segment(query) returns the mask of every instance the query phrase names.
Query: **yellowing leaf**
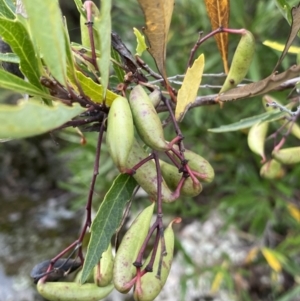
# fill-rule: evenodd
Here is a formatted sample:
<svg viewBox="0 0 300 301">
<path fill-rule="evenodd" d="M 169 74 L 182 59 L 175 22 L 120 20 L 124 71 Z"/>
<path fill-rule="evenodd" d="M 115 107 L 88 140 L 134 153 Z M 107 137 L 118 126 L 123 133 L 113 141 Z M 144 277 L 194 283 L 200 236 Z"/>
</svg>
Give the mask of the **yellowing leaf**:
<svg viewBox="0 0 300 301">
<path fill-rule="evenodd" d="M 267 248 L 263 248 L 261 251 L 266 260 L 271 268 L 276 272 L 281 272 L 282 268 L 281 264 L 276 255 L 276 252 L 273 251 Z"/>
<path fill-rule="evenodd" d="M 248 253 L 245 259 L 244 258 L 244 263 L 247 264 L 248 264 L 254 261 L 257 256 L 257 254 L 259 250 L 259 248 L 257 247 L 255 247 L 251 249 Z"/>
<path fill-rule="evenodd" d="M 104 101 L 103 96 L 103 89 L 102 85 L 100 85 L 94 82 L 91 78 L 87 77 L 79 71 L 76 71 L 76 75 L 79 82 L 84 93 L 93 101 L 97 103 L 105 103 L 106 106 L 110 107 L 113 101 L 118 95 L 109 90 L 106 91 L 106 97 Z"/>
<path fill-rule="evenodd" d="M 148 50 L 154 59 L 156 63 L 157 67 L 163 78 L 167 81 L 166 71 L 165 68 L 166 50 L 167 38 L 171 21 L 173 10 L 174 4 L 174 0 L 138 0 L 144 14 L 146 23 L 145 33 L 148 39 L 150 46 Z"/>
<path fill-rule="evenodd" d="M 292 217 L 298 222 L 300 222 L 300 211 L 298 207 L 297 207 L 293 204 L 289 204 L 288 207 L 289 212 Z"/>
<path fill-rule="evenodd" d="M 200 85 L 204 68 L 204 56 L 202 53 L 193 63 L 192 67 L 188 68 L 181 87 L 178 92 L 176 109 L 175 112 L 175 116 L 176 120 L 181 121 L 191 105 L 195 100 L 199 86 Z"/>
<path fill-rule="evenodd" d="M 211 293 L 213 293 L 213 294 L 217 292 L 218 291 L 220 287 L 224 277 L 224 273 L 221 271 L 217 273 L 213 281 L 211 288 Z"/>
<path fill-rule="evenodd" d="M 137 28 L 133 28 L 134 33 L 137 39 L 137 47 L 136 49 L 137 55 L 141 56 L 144 51 L 147 50 L 147 46 L 145 40 L 145 38 L 140 32 Z"/>
<path fill-rule="evenodd" d="M 285 47 L 285 45 L 274 41 L 267 40 L 263 42 L 263 46 L 264 45 L 278 51 L 283 51 Z M 295 46 L 291 46 L 288 51 L 288 53 L 299 54 L 300 52 L 300 47 Z"/>
<path fill-rule="evenodd" d="M 229 0 L 205 0 L 205 4 L 212 27 L 213 31 L 214 30 L 220 27 L 228 28 L 229 21 L 229 17 L 230 9 Z M 220 51 L 223 62 L 225 73 L 228 73 L 228 33 L 223 33 L 215 35 L 215 37 L 219 51 Z"/>
</svg>

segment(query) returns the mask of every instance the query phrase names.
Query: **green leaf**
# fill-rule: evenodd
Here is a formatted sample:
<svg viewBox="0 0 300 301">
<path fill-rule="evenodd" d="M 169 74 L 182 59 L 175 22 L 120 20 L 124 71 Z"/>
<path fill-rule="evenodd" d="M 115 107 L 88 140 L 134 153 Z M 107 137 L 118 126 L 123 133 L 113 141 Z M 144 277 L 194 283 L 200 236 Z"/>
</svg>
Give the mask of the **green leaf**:
<svg viewBox="0 0 300 301">
<path fill-rule="evenodd" d="M 82 14 L 85 18 L 86 16 L 86 12 L 83 7 L 82 1 L 80 0 L 74 0 L 76 6 L 81 16 Z"/>
<path fill-rule="evenodd" d="M 27 12 L 31 34 L 34 38 L 41 52 L 41 55 L 49 70 L 53 77 L 62 84 L 66 85 L 66 71 L 67 65 L 65 39 L 64 26 L 60 9 L 57 0 L 46 1 L 32 0 L 23 0 Z"/>
<path fill-rule="evenodd" d="M 113 67 L 117 77 L 120 82 L 123 82 L 124 80 L 125 72 L 118 64 L 114 63 L 113 62 Z M 122 62 L 120 56 L 117 51 L 112 48 L 111 51 L 111 53 L 112 59 L 119 63 L 121 66 L 122 64 Z"/>
<path fill-rule="evenodd" d="M 97 59 L 97 63 L 101 74 L 101 81 L 103 89 L 103 98 L 105 98 L 109 80 L 110 59 L 111 57 L 111 0 L 101 0 L 101 6 L 100 19 L 95 18 L 94 23 L 94 27 L 98 33 L 100 42 L 100 51 L 101 55 L 99 59 Z"/>
<path fill-rule="evenodd" d="M 16 63 L 18 64 L 20 63 L 20 59 L 16 54 L 12 53 L 0 53 L 0 61 L 8 62 L 12 63 Z"/>
<path fill-rule="evenodd" d="M 91 236 L 82 272 L 81 283 L 85 282 L 93 268 L 99 261 L 103 252 L 107 249 L 112 237 L 119 225 L 122 219 L 123 211 L 134 190 L 136 183 L 132 177 L 121 173 L 115 180 L 106 195 L 102 203 L 92 224 L 91 231 Z"/>
<path fill-rule="evenodd" d="M 58 127 L 84 111 L 86 110 L 76 103 L 71 107 L 67 106 L 60 102 L 53 102 L 54 105 L 50 107 L 42 103 L 35 100 L 31 100 L 29 101 L 23 101 L 18 105 L 0 105 L 0 138 L 23 138 L 37 135 L 45 133 Z"/>
<path fill-rule="evenodd" d="M 20 59 L 20 69 L 29 81 L 29 82 L 43 90 L 44 90 L 40 82 L 41 70 L 41 66 L 36 56 L 34 47 L 28 32 L 21 22 L 15 20 L 11 20 L 0 17 L 0 36 L 2 36 L 3 40 L 10 45 L 14 53 L 18 55 Z"/>
<path fill-rule="evenodd" d="M 50 98 L 51 96 L 45 92 L 39 89 L 35 86 L 28 82 L 6 71 L 0 69 L 0 87 L 17 92 L 22 93 L 24 93 L 37 96 L 41 96 L 46 98 Z"/>
<path fill-rule="evenodd" d="M 296 286 L 292 288 L 288 291 L 288 292 L 284 294 L 278 299 L 275 301 L 286 301 L 297 300 L 300 295 L 300 286 Z"/>
<path fill-rule="evenodd" d="M 137 41 L 137 45 L 136 49 L 137 55 L 141 56 L 143 52 L 147 50 L 148 46 L 146 44 L 144 34 L 143 36 L 137 28 L 133 28 L 134 34 L 136 37 Z"/>
<path fill-rule="evenodd" d="M 280 119 L 287 113 L 284 112 L 267 112 L 262 114 L 253 116 L 248 118 L 242 119 L 239 121 L 228 125 L 224 125 L 218 128 L 208 129 L 209 132 L 219 133 L 226 132 L 235 131 L 248 128 L 255 124 L 256 123 L 266 121 L 270 122 L 273 121 Z"/>
<path fill-rule="evenodd" d="M 103 98 L 103 86 L 96 83 L 90 78 L 85 76 L 85 75 L 78 71 L 76 71 L 76 74 L 79 82 L 84 93 L 89 96 L 92 101 L 99 103 L 104 103 Z M 108 89 L 106 95 L 105 104 L 106 106 L 110 107 L 113 101 L 118 95 L 109 90 Z"/>
<path fill-rule="evenodd" d="M 290 24 L 292 23 L 291 8 L 291 7 L 287 1 L 285 0 L 275 0 L 275 3 L 277 7 L 280 11 L 284 17 L 288 22 Z"/>
<path fill-rule="evenodd" d="M 72 52 L 70 39 L 67 26 L 67 23 L 64 17 L 64 22 L 65 24 L 64 29 L 65 41 L 66 47 L 67 65 L 67 76 L 70 83 L 73 84 L 73 87 L 76 91 L 77 83 L 76 73 L 75 66 L 73 52 Z"/>
<path fill-rule="evenodd" d="M 4 0 L 0 0 L 0 16 L 3 17 L 10 19 L 15 19 L 16 16 L 13 11 L 11 5 L 12 5 L 11 1 Z M 8 2 L 10 2 L 10 6 L 9 4 Z"/>
</svg>

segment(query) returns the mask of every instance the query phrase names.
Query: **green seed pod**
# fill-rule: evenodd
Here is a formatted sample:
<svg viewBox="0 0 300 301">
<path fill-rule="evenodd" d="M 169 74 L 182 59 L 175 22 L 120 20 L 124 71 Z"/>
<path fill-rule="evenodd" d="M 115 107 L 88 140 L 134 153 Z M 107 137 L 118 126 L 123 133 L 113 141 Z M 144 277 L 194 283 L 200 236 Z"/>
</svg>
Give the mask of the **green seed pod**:
<svg viewBox="0 0 300 301">
<path fill-rule="evenodd" d="M 109 115 L 108 113 L 106 140 L 108 147 L 109 152 L 115 164 L 121 172 L 124 172 L 126 168 L 126 163 L 133 144 L 134 138 L 134 129 L 132 116 L 130 108 L 127 99 L 123 97 L 119 96 L 113 102 L 110 108 Z"/>
<path fill-rule="evenodd" d="M 205 159 L 201 156 L 191 151 L 186 149 L 184 153 L 185 159 L 189 160 L 188 161 L 188 164 L 191 169 L 192 170 L 198 173 L 198 176 L 196 173 L 195 175 L 199 180 L 208 183 L 212 182 L 214 178 L 214 170 L 210 163 Z M 173 158 L 179 163 L 180 163 L 179 159 L 174 155 L 173 154 Z M 177 145 L 172 146 L 178 151 L 179 149 Z"/>
<path fill-rule="evenodd" d="M 152 200 L 157 200 L 157 173 L 155 163 L 151 160 L 144 164 L 139 168 L 138 168 L 133 176 L 138 183 L 149 195 Z M 129 155 L 127 163 L 127 168 L 129 169 L 133 167 L 149 155 L 141 146 L 135 139 L 133 145 L 133 146 Z M 169 188 L 164 179 L 161 184 L 162 186 L 162 200 L 167 203 L 175 200 L 175 198 L 172 194 L 172 192 Z"/>
<path fill-rule="evenodd" d="M 172 228 L 173 220 L 169 225 L 164 232 L 164 237 L 166 250 L 166 254 L 162 258 L 161 270 L 160 277 L 157 277 L 157 272 L 159 269 L 160 258 L 161 252 L 161 240 L 159 243 L 155 259 L 153 266 L 153 272 L 148 272 L 141 277 L 140 281 L 137 281 L 134 292 L 134 299 L 137 301 L 151 301 L 155 299 L 161 291 L 168 277 L 170 271 L 173 258 L 174 248 L 174 232 Z M 151 258 L 151 253 L 143 265 L 142 269 L 145 269 Z"/>
<path fill-rule="evenodd" d="M 94 300 L 96 301 L 105 298 L 115 287 L 111 284 L 105 287 L 99 287 L 95 284 L 87 283 L 82 285 L 78 283 L 72 282 L 48 282 L 42 284 L 40 280 L 37 285 L 37 289 L 41 296 L 50 301 L 90 301 Z"/>
<path fill-rule="evenodd" d="M 271 159 L 271 160 L 267 162 L 261 167 L 260 172 L 260 176 L 267 179 L 281 179 L 285 174 L 285 172 L 281 164 L 277 161 L 273 159 Z"/>
<path fill-rule="evenodd" d="M 148 233 L 152 216 L 153 216 L 154 204 L 154 203 L 147 207 L 139 214 L 125 234 L 118 249 L 115 257 L 115 261 L 113 271 L 113 279 L 114 285 L 117 290 L 122 293 L 127 293 L 130 289 L 127 284 L 136 274 L 136 268 L 133 264 L 137 257 L 140 249 Z"/>
<path fill-rule="evenodd" d="M 139 135 L 144 142 L 146 144 L 153 149 L 161 151 L 164 151 L 169 149 L 168 145 L 164 138 L 163 129 L 162 125 L 154 106 L 153 105 L 147 94 L 141 86 L 137 85 L 138 86 L 134 87 L 130 94 L 129 101 L 135 126 Z"/>
<path fill-rule="evenodd" d="M 291 129 L 291 134 L 297 138 L 300 139 L 300 126 L 298 124 L 294 123 Z M 289 124 L 286 126 L 289 127 Z"/>
<path fill-rule="evenodd" d="M 278 161 L 283 164 L 296 164 L 300 162 L 300 147 L 293 147 L 289 148 L 281 149 L 277 151 L 274 150 L 272 153 L 272 156 Z"/>
<path fill-rule="evenodd" d="M 113 271 L 114 261 L 111 244 L 110 243 L 108 249 L 104 252 L 103 253 L 100 262 L 94 269 L 94 281 L 97 286 L 104 287 L 110 284 L 112 280 L 113 276 Z"/>
<path fill-rule="evenodd" d="M 157 107 L 161 101 L 161 92 L 157 89 L 154 90 L 154 91 L 149 94 L 149 98 L 151 101 L 154 107 Z"/>
<path fill-rule="evenodd" d="M 167 163 L 161 160 L 160 163 L 162 175 L 167 184 L 170 188 L 170 189 L 174 190 L 177 188 L 178 184 L 182 177 L 182 173 L 179 173 L 178 169 L 173 165 Z M 185 181 L 181 189 L 180 194 L 180 195 L 185 196 L 193 197 L 198 195 L 200 194 L 202 190 L 202 186 L 200 182 L 194 184 L 192 180 L 189 176 Z"/>
<path fill-rule="evenodd" d="M 264 149 L 265 140 L 268 129 L 269 122 L 258 122 L 251 127 L 248 133 L 248 145 L 252 152 L 253 152 L 261 156 L 263 163 L 266 159 Z"/>
<path fill-rule="evenodd" d="M 251 64 L 252 60 L 255 50 L 255 41 L 254 37 L 250 31 L 245 30 L 245 33 L 241 37 L 240 41 L 236 49 L 229 72 L 225 81 L 219 93 L 222 93 L 235 87 L 243 80 L 246 75 Z"/>
</svg>

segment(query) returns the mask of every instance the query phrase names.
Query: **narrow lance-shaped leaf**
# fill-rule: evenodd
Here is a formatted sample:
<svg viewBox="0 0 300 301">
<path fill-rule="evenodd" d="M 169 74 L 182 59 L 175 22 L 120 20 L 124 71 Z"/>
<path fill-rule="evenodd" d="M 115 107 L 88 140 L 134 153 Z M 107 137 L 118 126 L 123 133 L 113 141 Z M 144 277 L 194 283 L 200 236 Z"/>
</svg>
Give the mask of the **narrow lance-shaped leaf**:
<svg viewBox="0 0 300 301">
<path fill-rule="evenodd" d="M 165 68 L 166 52 L 167 39 L 171 21 L 173 10 L 174 4 L 174 0 L 166 0 L 162 1 L 158 0 L 138 0 L 144 14 L 146 23 L 146 27 L 144 31 L 150 44 L 149 52 L 154 59 L 158 69 L 161 74 L 167 83 L 167 77 Z"/>
<path fill-rule="evenodd" d="M 65 40 L 64 26 L 60 9 L 57 0 L 46 1 L 32 0 L 23 0 L 28 17 L 31 34 L 34 38 L 41 52 L 42 57 L 53 77 L 62 84 L 66 85 L 66 74 L 67 64 Z"/>
<path fill-rule="evenodd" d="M 204 56 L 202 53 L 194 62 L 191 68 L 188 68 L 181 87 L 178 92 L 176 108 L 175 113 L 175 118 L 180 122 L 189 108 L 196 98 L 198 89 L 201 82 L 203 72 L 204 68 Z"/>
<path fill-rule="evenodd" d="M 278 112 L 274 111 L 272 112 L 268 112 L 250 117 L 249 118 L 241 119 L 240 121 L 227 125 L 222 125 L 222 126 L 218 128 L 208 129 L 208 131 L 216 133 L 221 133 L 226 132 L 235 131 L 248 128 L 252 126 L 257 123 L 265 121 L 272 121 L 277 120 L 283 117 L 286 113 L 284 112 Z"/>
<path fill-rule="evenodd" d="M 205 4 L 212 27 L 213 31 L 221 27 L 227 28 L 229 23 L 230 5 L 228 0 L 205 0 Z M 223 62 L 225 73 L 228 73 L 228 33 L 223 33 L 215 35 L 215 37 L 219 51 L 220 51 Z"/>
<path fill-rule="evenodd" d="M 0 138 L 23 138 L 37 135 L 45 133 L 58 127 L 84 111 L 86 110 L 77 104 L 75 104 L 71 107 L 65 105 L 59 102 L 54 103 L 51 107 L 37 101 L 30 100 L 21 102 L 19 105 L 0 105 Z"/>
<path fill-rule="evenodd" d="M 77 82 L 75 66 L 73 54 L 71 47 L 71 44 L 67 26 L 67 23 L 65 19 L 64 18 L 65 27 L 64 25 L 65 43 L 66 47 L 67 65 L 67 75 L 69 83 L 76 92 L 77 90 Z"/>
<path fill-rule="evenodd" d="M 122 66 L 122 61 L 120 57 L 120 56 L 116 50 L 112 47 L 111 52 L 112 59 L 118 63 L 113 63 L 113 67 L 116 75 L 119 81 L 119 82 L 123 82 L 125 74 L 125 71 L 119 66 Z M 107 98 L 106 100 L 107 103 Z M 107 97 L 107 95 L 105 96 Z"/>
<path fill-rule="evenodd" d="M 109 78 L 109 72 L 111 53 L 111 0 L 101 0 L 100 20 L 95 19 L 95 27 L 98 32 L 100 43 L 100 49 L 98 49 L 100 52 L 100 58 L 96 60 L 101 74 L 101 82 L 103 89 L 103 100 L 106 96 L 106 91 L 108 86 Z"/>
<path fill-rule="evenodd" d="M 285 45 L 281 43 L 274 41 L 269 40 L 265 40 L 262 44 L 273 49 L 281 52 L 285 49 Z M 286 52 L 294 54 L 299 54 L 300 52 L 300 47 L 294 46 L 290 46 L 288 51 Z"/>
<path fill-rule="evenodd" d="M 11 1 L 4 0 L 0 0 L 0 16 L 3 17 L 10 19 L 15 19 L 16 15 L 15 17 L 14 10 L 9 6 L 8 2 L 10 2 Z"/>
<path fill-rule="evenodd" d="M 290 25 L 292 22 L 292 18 L 290 12 L 291 12 L 291 8 L 289 3 L 287 2 L 290 0 L 275 0 L 275 3 L 277 7 L 280 11 L 284 17 L 288 22 Z"/>
<path fill-rule="evenodd" d="M 16 92 L 39 96 L 47 98 L 51 98 L 51 96 L 45 92 L 39 89 L 35 86 L 28 82 L 10 73 L 0 69 L 0 87 Z"/>
<path fill-rule="evenodd" d="M 289 49 L 291 45 L 298 33 L 300 29 L 300 5 L 299 3 L 297 7 L 293 7 L 291 11 L 292 17 L 292 21 L 290 33 L 284 49 L 274 69 L 275 72 L 276 70 L 284 58 Z"/>
<path fill-rule="evenodd" d="M 17 54 L 20 60 L 20 69 L 22 72 L 31 83 L 37 87 L 43 90 L 45 90 L 40 83 L 41 70 L 41 66 L 35 53 L 35 50 L 29 34 L 23 24 L 17 20 L 11 20 L 3 18 L 0 18 L 0 36 L 2 36 L 3 40 L 11 46 L 13 52 Z"/>
<path fill-rule="evenodd" d="M 81 283 L 84 283 L 87 279 L 94 266 L 98 263 L 102 254 L 107 248 L 111 240 L 111 238 L 120 224 L 125 206 L 131 196 L 136 185 L 135 181 L 130 175 L 120 174 L 115 180 L 106 195 L 100 207 L 92 224 L 91 232 L 91 236 L 82 272 Z"/>
<path fill-rule="evenodd" d="M 299 208 L 295 205 L 291 203 L 289 204 L 288 205 L 288 210 L 291 216 L 299 223 L 300 223 L 300 212 Z"/>
<path fill-rule="evenodd" d="M 86 13 L 84 9 L 83 4 L 81 0 L 74 0 L 74 2 L 80 14 L 81 14 L 85 16 L 86 16 Z"/>
<path fill-rule="evenodd" d="M 277 88 L 281 84 L 288 80 L 298 76 L 300 69 L 300 65 L 294 65 L 287 70 L 281 73 L 274 73 L 264 79 L 254 83 L 248 84 L 238 88 L 234 88 L 226 92 L 222 93 L 216 97 L 216 100 L 221 101 L 231 101 L 261 95 L 269 92 Z"/>
<path fill-rule="evenodd" d="M 268 248 L 262 248 L 261 251 L 266 260 L 271 268 L 276 272 L 281 272 L 282 268 L 282 263 L 281 265 L 280 259 L 282 256 L 280 253 L 276 252 L 275 251 Z"/>
</svg>

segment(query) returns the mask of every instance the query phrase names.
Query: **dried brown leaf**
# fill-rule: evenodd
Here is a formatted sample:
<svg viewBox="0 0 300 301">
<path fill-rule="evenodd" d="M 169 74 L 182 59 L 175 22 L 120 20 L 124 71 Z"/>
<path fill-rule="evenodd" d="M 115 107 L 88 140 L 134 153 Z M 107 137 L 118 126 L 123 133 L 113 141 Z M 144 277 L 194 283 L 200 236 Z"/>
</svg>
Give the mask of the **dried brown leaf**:
<svg viewBox="0 0 300 301">
<path fill-rule="evenodd" d="M 300 4 L 297 5 L 299 6 L 294 7 L 291 9 L 292 21 L 290 32 L 288 39 L 285 45 L 285 47 L 274 69 L 274 71 L 276 70 L 281 63 L 289 49 L 291 45 L 298 33 L 300 29 Z"/>
<path fill-rule="evenodd" d="M 287 70 L 281 73 L 274 73 L 264 79 L 254 83 L 248 84 L 244 86 L 232 89 L 228 91 L 217 96 L 216 100 L 224 102 L 227 101 L 231 101 L 239 99 L 261 95 L 269 92 L 279 87 L 279 85 L 286 81 L 295 77 L 299 75 L 300 69 L 300 65 L 294 65 Z"/>
<path fill-rule="evenodd" d="M 212 27 L 213 31 L 218 28 L 221 27 L 227 28 L 229 23 L 230 5 L 228 0 L 205 0 L 205 4 Z M 225 73 L 228 73 L 229 68 L 228 67 L 228 33 L 223 33 L 215 35 L 215 37 L 219 51 L 220 51 L 223 62 Z"/>
<path fill-rule="evenodd" d="M 138 0 L 144 14 L 146 23 L 146 27 L 144 30 L 150 45 L 149 51 L 156 63 L 157 67 L 163 78 L 167 81 L 166 71 L 165 68 L 166 50 L 167 38 L 171 21 L 173 10 L 174 4 L 174 0 Z"/>
</svg>

